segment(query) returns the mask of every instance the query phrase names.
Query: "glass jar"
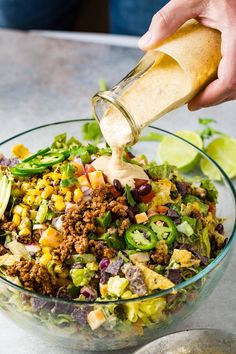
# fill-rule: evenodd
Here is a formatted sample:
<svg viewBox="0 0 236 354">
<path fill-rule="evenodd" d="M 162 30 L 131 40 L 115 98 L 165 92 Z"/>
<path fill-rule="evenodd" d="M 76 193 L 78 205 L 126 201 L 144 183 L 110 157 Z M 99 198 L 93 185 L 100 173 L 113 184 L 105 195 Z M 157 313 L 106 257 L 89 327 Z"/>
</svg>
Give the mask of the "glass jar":
<svg viewBox="0 0 236 354">
<path fill-rule="evenodd" d="M 219 32 L 201 25 L 196 20 L 190 20 L 172 36 L 161 44 L 157 49 L 147 52 L 138 64 L 131 72 L 109 91 L 98 92 L 93 98 L 92 102 L 95 116 L 99 122 L 105 117 L 111 119 L 113 131 L 124 130 L 127 132 L 127 123 L 130 129 L 129 140 L 125 143 L 133 144 L 137 141 L 141 130 L 165 114 L 178 107 L 187 103 L 202 89 L 211 81 L 216 78 L 217 70 L 221 57 L 221 52 L 220 47 L 221 41 Z"/>
</svg>

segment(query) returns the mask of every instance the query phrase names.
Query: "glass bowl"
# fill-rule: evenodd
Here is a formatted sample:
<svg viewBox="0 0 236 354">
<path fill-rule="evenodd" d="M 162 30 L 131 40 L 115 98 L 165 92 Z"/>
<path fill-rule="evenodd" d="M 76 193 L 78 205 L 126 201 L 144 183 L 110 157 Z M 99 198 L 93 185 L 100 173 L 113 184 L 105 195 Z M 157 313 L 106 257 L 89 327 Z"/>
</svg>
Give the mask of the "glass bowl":
<svg viewBox="0 0 236 354">
<path fill-rule="evenodd" d="M 52 340 L 59 345 L 74 349 L 96 350 L 101 351 L 119 349 L 143 344 L 159 337 L 164 334 L 166 330 L 193 312 L 207 297 L 215 287 L 226 269 L 232 254 L 233 244 L 236 237 L 236 197 L 233 185 L 222 169 L 203 152 L 187 142 L 171 133 L 154 127 L 148 127 L 142 134 L 153 132 L 180 140 L 191 148 L 198 150 L 200 156 L 207 158 L 217 167 L 222 177 L 222 182 L 216 183 L 219 193 L 219 200 L 217 208 L 217 215 L 225 219 L 224 227 L 228 241 L 224 248 L 214 261 L 198 274 L 171 289 L 134 299 L 95 303 L 61 300 L 44 296 L 31 292 L 11 283 L 7 279 L 0 278 L 0 310 L 21 327 L 33 332 L 44 339 Z M 70 136 L 74 136 L 82 141 L 82 126 L 87 120 L 74 120 L 45 125 L 26 131 L 6 140 L 0 144 L 0 151 L 9 157 L 12 145 L 23 143 L 33 152 L 52 143 L 54 136 L 66 132 Z M 88 325 L 86 319 L 88 312 L 101 307 L 106 315 L 106 322 L 96 330 L 92 331 Z M 134 153 L 145 153 L 149 160 L 156 159 L 159 141 L 154 142 L 140 142 L 133 147 Z M 127 318 L 127 308 L 131 314 L 133 309 L 140 309 L 144 306 L 155 313 L 151 320 L 145 323 L 135 316 Z M 194 176 L 201 176 L 201 172 L 197 169 L 185 175 L 188 179 Z M 78 317 L 76 321 L 70 314 L 77 308 Z"/>
</svg>

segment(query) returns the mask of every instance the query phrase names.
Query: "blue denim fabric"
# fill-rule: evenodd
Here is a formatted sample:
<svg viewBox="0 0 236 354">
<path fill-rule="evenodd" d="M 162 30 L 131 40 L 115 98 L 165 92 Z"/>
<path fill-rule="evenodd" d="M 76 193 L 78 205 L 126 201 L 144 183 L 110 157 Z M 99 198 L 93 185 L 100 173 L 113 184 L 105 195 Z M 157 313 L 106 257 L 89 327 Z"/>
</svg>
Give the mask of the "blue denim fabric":
<svg viewBox="0 0 236 354">
<path fill-rule="evenodd" d="M 24 29 L 44 29 L 67 30 L 72 28 L 75 18 L 78 13 L 81 2 L 87 0 L 0 0 L 0 27 Z M 163 6 L 168 0 L 109 0 L 110 16 L 110 28 L 112 33 L 135 35 L 142 35 L 147 29 L 153 14 Z M 92 0 L 96 2 L 101 0 Z M 91 14 L 92 16 L 97 14 Z"/>
<path fill-rule="evenodd" d="M 146 32 L 148 28 L 153 15 L 162 7 L 169 1 L 167 0 L 110 0 L 110 28 L 112 33 L 134 35 L 141 35 Z"/>
<path fill-rule="evenodd" d="M 54 29 L 56 30 L 71 29 L 79 9 L 80 0 L 0 0 L 0 27 L 24 29 L 26 30 L 31 29 Z"/>
</svg>

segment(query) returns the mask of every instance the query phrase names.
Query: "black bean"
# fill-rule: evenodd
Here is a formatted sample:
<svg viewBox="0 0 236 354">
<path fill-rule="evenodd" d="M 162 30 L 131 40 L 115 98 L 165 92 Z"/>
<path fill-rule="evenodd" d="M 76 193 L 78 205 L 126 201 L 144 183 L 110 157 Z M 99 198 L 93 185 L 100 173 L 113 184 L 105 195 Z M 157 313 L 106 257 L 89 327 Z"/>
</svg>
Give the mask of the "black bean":
<svg viewBox="0 0 236 354">
<path fill-rule="evenodd" d="M 169 208 L 166 215 L 173 219 L 176 219 L 180 217 L 180 216 L 177 212 L 170 208 Z"/>
<path fill-rule="evenodd" d="M 127 151 L 126 153 L 129 158 L 132 159 L 136 156 L 130 151 Z"/>
<path fill-rule="evenodd" d="M 139 201 L 139 194 L 137 189 L 135 188 L 133 189 L 132 189 L 131 193 L 133 198 L 135 201 Z"/>
<path fill-rule="evenodd" d="M 152 186 L 149 184 L 143 184 L 145 185 L 141 185 L 138 189 L 138 194 L 143 196 L 149 194 L 152 190 Z"/>
<path fill-rule="evenodd" d="M 223 234 L 224 232 L 224 228 L 223 224 L 219 223 L 215 228 L 215 229 L 218 233 Z"/>
<path fill-rule="evenodd" d="M 120 181 L 118 179 L 114 179 L 113 181 L 113 185 L 118 192 L 122 193 L 123 192 L 123 188 Z"/>
<path fill-rule="evenodd" d="M 178 180 L 175 184 L 178 191 L 182 196 L 185 196 L 187 193 L 187 184 L 184 182 L 178 182 Z"/>
<path fill-rule="evenodd" d="M 178 191 L 172 191 L 170 194 L 171 199 L 176 199 L 177 198 L 179 194 Z"/>
<path fill-rule="evenodd" d="M 129 209 L 132 210 L 132 211 L 134 214 L 135 215 L 140 213 L 140 211 L 138 207 L 139 206 L 129 206 Z"/>
<path fill-rule="evenodd" d="M 128 217 L 131 223 L 136 223 L 135 215 L 134 214 L 132 210 L 133 209 L 128 208 L 126 211 Z"/>
</svg>

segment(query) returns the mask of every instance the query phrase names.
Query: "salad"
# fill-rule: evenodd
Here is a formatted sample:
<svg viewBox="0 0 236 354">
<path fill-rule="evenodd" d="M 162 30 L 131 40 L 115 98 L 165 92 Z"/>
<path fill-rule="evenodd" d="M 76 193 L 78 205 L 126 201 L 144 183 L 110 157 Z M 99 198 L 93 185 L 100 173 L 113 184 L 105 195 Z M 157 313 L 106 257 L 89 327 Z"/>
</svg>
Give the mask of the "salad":
<svg viewBox="0 0 236 354">
<path fill-rule="evenodd" d="M 32 155 L 24 145 L 17 145 L 12 148 L 13 158 L 0 157 L 0 276 L 17 285 L 33 293 L 41 294 L 56 299 L 86 302 L 91 305 L 82 309 L 68 306 L 59 311 L 65 314 L 64 321 L 88 328 L 95 332 L 101 330 L 105 331 L 125 323 L 134 324 L 136 329 L 157 322 L 166 317 L 171 310 L 175 310 L 181 300 L 185 301 L 187 294 L 173 289 L 171 300 L 161 297 L 138 303 L 129 303 L 123 307 L 119 305 L 119 300 L 136 299 L 171 288 L 198 273 L 215 259 L 227 241 L 224 232 L 223 221 L 216 216 L 216 207 L 218 193 L 214 185 L 208 178 L 185 180 L 175 166 L 148 161 L 144 155 L 134 156 L 128 148 L 122 158 L 127 162 L 141 166 L 149 176 L 148 180 L 135 179 L 134 186 L 123 185 L 116 179 L 109 183 L 102 171 L 95 170 L 93 163 L 99 156 L 112 154 L 110 148 L 102 144 L 83 144 L 73 137 L 68 140 L 65 133 L 55 137 L 52 147 L 43 148 Z M 26 307 L 35 313 L 43 309 L 45 302 L 36 304 L 30 301 Z M 107 314 L 100 305 L 105 301 L 117 301 L 117 306 L 110 306 Z M 58 311 L 54 308 L 46 310 L 45 317 L 52 311 L 56 316 Z"/>
</svg>

